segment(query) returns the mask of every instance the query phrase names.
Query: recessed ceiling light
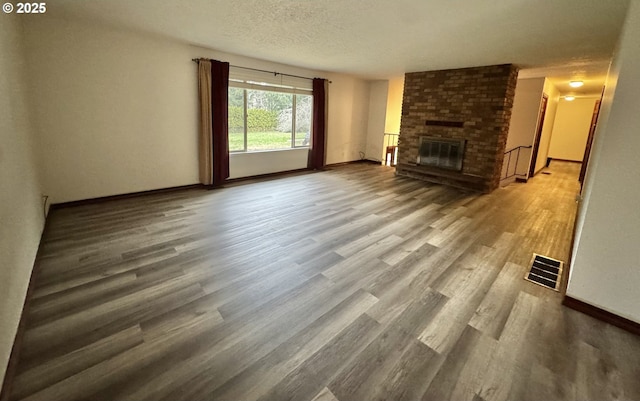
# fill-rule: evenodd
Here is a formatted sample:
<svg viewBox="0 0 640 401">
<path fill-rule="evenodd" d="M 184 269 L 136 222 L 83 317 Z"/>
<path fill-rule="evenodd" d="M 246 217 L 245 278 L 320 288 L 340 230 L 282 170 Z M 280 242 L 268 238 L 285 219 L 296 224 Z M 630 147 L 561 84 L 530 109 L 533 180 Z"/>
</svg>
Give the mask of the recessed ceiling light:
<svg viewBox="0 0 640 401">
<path fill-rule="evenodd" d="M 575 88 L 580 87 L 584 85 L 584 82 L 582 81 L 570 81 L 569 85 Z"/>
<path fill-rule="evenodd" d="M 575 98 L 575 96 L 564 96 L 564 99 L 567 101 L 573 101 Z"/>
</svg>

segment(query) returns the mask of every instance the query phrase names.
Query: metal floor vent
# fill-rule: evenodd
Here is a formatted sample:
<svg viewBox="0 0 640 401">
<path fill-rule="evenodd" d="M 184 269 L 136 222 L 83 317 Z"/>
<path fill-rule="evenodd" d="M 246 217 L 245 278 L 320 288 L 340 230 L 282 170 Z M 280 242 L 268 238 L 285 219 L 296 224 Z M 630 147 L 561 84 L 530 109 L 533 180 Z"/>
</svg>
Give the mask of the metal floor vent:
<svg viewBox="0 0 640 401">
<path fill-rule="evenodd" d="M 527 280 L 539 285 L 558 291 L 559 289 L 559 278 L 562 274 L 563 262 L 540 255 L 534 253 L 533 256 L 530 269 L 526 274 L 524 278 Z"/>
</svg>

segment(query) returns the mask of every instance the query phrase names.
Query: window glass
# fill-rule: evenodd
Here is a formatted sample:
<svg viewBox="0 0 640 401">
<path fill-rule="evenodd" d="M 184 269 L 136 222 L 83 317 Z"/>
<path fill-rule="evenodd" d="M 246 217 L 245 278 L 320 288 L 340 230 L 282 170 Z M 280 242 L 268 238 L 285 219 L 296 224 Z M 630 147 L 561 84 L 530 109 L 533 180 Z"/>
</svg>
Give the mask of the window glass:
<svg viewBox="0 0 640 401">
<path fill-rule="evenodd" d="M 241 88 L 229 87 L 228 114 L 229 150 L 230 152 L 237 151 L 245 151 L 244 131 L 245 120 L 244 113 L 244 89 Z"/>
<path fill-rule="evenodd" d="M 229 152 L 245 152 L 275 150 L 309 146 L 311 135 L 312 95 L 306 95 L 230 86 L 229 91 Z"/>
<path fill-rule="evenodd" d="M 295 146 L 309 146 L 311 138 L 311 128 L 312 106 L 312 101 L 313 97 L 310 95 L 296 95 L 295 132 Z"/>
<path fill-rule="evenodd" d="M 251 89 L 246 91 L 247 101 L 247 151 L 257 151 L 290 148 L 291 146 L 292 126 L 290 122 L 287 125 L 282 116 L 288 113 L 290 116 L 293 105 L 293 94 L 256 90 Z"/>
</svg>

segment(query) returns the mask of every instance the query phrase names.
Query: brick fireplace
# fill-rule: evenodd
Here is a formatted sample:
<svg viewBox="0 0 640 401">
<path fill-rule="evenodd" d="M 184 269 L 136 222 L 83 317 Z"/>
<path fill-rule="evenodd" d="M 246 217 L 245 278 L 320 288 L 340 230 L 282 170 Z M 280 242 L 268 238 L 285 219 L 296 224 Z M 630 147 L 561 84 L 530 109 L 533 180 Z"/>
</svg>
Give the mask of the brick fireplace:
<svg viewBox="0 0 640 401">
<path fill-rule="evenodd" d="M 514 65 L 501 65 L 437 71 L 406 73 L 405 78 L 401 124 L 398 147 L 397 174 L 458 187 L 486 192 L 491 192 L 499 186 L 501 172 L 518 72 Z"/>
</svg>

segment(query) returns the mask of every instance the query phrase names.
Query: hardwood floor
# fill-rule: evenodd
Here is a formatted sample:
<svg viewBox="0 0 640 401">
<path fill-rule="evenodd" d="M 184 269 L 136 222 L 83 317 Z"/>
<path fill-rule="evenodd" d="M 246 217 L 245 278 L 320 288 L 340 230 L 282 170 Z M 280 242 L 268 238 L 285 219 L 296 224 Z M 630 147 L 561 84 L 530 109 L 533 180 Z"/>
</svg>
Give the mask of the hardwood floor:
<svg viewBox="0 0 640 401">
<path fill-rule="evenodd" d="M 50 215 L 15 382 L 9 399 L 16 400 L 447 400 L 577 400 L 640 399 L 640 337 L 561 306 L 561 294 L 523 280 L 532 252 L 567 261 L 574 216 L 579 164 L 552 162 L 550 175 L 539 175 L 525 184 L 513 184 L 490 195 L 477 195 L 396 176 L 390 168 L 368 165 L 348 165 L 321 172 L 239 185 L 213 191 L 187 190 L 56 210 Z"/>
</svg>

